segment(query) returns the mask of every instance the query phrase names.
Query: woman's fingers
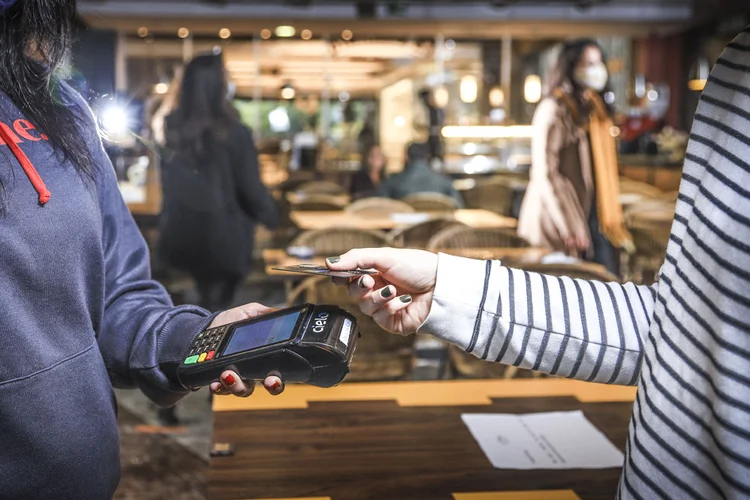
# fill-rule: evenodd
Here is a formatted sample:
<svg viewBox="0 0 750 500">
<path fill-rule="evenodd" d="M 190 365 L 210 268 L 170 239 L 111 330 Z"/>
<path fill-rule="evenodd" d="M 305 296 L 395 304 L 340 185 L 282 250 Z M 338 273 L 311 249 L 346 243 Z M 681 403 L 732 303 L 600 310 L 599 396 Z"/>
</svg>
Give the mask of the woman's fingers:
<svg viewBox="0 0 750 500">
<path fill-rule="evenodd" d="M 227 371 L 223 372 L 220 378 L 220 381 L 224 388 L 228 390 L 232 394 L 239 397 L 249 397 L 254 392 L 255 386 L 254 382 L 244 382 L 237 373 L 228 369 Z"/>
<path fill-rule="evenodd" d="M 407 294 L 405 294 L 388 301 L 385 304 L 372 314 L 373 319 L 382 326 L 387 325 L 392 325 L 394 316 L 398 315 L 402 311 L 406 309 L 413 300 L 411 296 Z"/>
<path fill-rule="evenodd" d="M 253 394 L 255 387 L 255 383 L 246 381 L 240 378 L 236 372 L 228 370 L 221 374 L 220 382 L 214 382 L 210 385 L 210 389 L 213 394 L 222 396 L 232 394 L 239 397 L 248 397 Z M 279 395 L 284 391 L 285 385 L 278 372 L 273 372 L 262 382 L 265 388 L 271 395 Z"/>
<path fill-rule="evenodd" d="M 275 396 L 280 394 L 285 390 L 285 386 L 278 372 L 272 372 L 264 381 L 264 387 L 270 394 Z"/>
<path fill-rule="evenodd" d="M 223 386 L 221 382 L 214 382 L 210 384 L 210 389 L 213 394 L 221 396 L 228 395 L 229 393 L 228 389 L 227 389 Z"/>
<path fill-rule="evenodd" d="M 360 299 L 360 308 L 362 312 L 370 316 L 374 315 L 378 311 L 389 302 L 397 296 L 397 291 L 395 287 L 391 285 L 383 287 L 362 295 Z"/>
</svg>

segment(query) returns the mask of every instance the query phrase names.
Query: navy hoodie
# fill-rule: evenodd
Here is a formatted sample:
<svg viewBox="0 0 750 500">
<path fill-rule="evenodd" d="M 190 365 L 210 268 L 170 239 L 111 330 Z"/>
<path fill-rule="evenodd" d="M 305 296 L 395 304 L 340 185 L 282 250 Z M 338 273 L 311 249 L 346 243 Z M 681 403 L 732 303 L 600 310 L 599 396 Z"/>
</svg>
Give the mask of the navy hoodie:
<svg viewBox="0 0 750 500">
<path fill-rule="evenodd" d="M 211 321 L 206 311 L 195 307 L 174 307 L 164 289 L 150 278 L 148 249 L 120 195 L 111 163 L 104 151 L 89 108 L 71 90 L 63 90 L 69 105 L 77 108 L 96 171 L 90 180 L 54 151 L 47 137 L 33 126 L 6 96 L 0 92 L 0 167 L 5 213 L 0 216 L 0 337 L 3 345 L 0 351 L 0 499 L 103 499 L 112 497 L 120 476 L 119 440 L 113 387 L 140 389 L 158 404 L 174 404 L 185 392 L 170 373 L 184 355 L 193 336 Z"/>
</svg>

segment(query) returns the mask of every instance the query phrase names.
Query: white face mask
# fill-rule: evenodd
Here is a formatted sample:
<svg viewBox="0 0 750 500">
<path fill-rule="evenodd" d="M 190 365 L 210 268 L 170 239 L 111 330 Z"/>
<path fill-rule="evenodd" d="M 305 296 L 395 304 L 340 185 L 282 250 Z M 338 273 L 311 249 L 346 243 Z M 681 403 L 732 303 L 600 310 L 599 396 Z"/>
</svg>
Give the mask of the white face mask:
<svg viewBox="0 0 750 500">
<path fill-rule="evenodd" d="M 228 81 L 227 84 L 227 99 L 230 100 L 234 99 L 234 98 L 236 94 L 236 84 L 232 81 Z"/>
<path fill-rule="evenodd" d="M 584 68 L 577 68 L 574 76 L 577 83 L 585 87 L 598 92 L 602 91 L 605 87 L 608 81 L 608 74 L 606 66 L 602 63 L 598 63 Z"/>
</svg>

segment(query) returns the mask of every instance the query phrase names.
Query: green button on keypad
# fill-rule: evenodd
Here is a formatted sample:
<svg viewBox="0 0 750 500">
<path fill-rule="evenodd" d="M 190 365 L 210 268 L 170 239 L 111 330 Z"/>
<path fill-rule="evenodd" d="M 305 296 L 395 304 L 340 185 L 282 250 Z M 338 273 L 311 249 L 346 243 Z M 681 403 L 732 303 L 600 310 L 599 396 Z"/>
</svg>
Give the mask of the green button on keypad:
<svg viewBox="0 0 750 500">
<path fill-rule="evenodd" d="M 192 355 L 194 356 L 190 356 L 184 360 L 184 364 L 187 365 L 198 363 L 199 355 Z"/>
</svg>

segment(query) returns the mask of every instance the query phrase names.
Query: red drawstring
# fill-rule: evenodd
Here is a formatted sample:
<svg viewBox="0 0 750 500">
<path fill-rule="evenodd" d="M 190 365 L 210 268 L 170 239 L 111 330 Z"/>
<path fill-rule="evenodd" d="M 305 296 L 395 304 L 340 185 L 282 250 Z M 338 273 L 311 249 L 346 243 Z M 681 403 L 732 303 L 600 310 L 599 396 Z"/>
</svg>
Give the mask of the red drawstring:
<svg viewBox="0 0 750 500">
<path fill-rule="evenodd" d="M 15 142 L 8 131 L 5 125 L 0 124 L 0 137 L 6 143 L 26 174 L 35 189 L 39 195 L 39 203 L 44 206 L 49 200 L 51 195 L 45 184 L 30 160 L 19 146 Z"/>
</svg>

